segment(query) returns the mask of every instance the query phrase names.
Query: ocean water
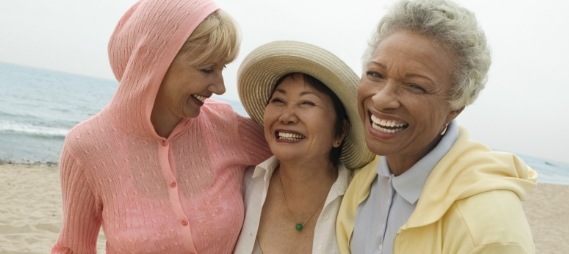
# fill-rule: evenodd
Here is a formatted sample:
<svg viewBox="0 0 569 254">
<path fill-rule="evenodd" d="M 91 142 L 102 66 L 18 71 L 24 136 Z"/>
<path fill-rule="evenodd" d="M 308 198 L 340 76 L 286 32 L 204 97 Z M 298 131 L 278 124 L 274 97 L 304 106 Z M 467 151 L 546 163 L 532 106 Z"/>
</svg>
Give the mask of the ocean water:
<svg viewBox="0 0 569 254">
<path fill-rule="evenodd" d="M 118 85 L 115 80 L 102 79 L 16 65 L 0 62 L 0 162 L 29 163 L 57 163 L 65 136 L 71 127 L 95 114 L 109 102 Z M 569 165 L 545 160 L 526 155 L 518 155 L 540 174 L 539 181 L 551 183 L 569 184 Z M 238 113 L 246 115 L 242 105 L 237 101 L 221 97 L 216 97 L 226 101 L 233 106 Z"/>
<path fill-rule="evenodd" d="M 10 64 L 0 62 L 0 161 L 19 163 L 57 163 L 65 137 L 71 127 L 97 113 L 109 102 L 117 88 L 117 81 L 113 80 L 96 78 Z M 218 97 L 233 105 L 236 111 L 241 114 L 246 114 L 239 102 Z"/>
<path fill-rule="evenodd" d="M 16 162 L 57 162 L 65 135 L 72 126 L 96 113 L 109 101 L 117 86 L 115 81 L 87 77 L 2 63 L 0 63 L 0 160 Z"/>
</svg>

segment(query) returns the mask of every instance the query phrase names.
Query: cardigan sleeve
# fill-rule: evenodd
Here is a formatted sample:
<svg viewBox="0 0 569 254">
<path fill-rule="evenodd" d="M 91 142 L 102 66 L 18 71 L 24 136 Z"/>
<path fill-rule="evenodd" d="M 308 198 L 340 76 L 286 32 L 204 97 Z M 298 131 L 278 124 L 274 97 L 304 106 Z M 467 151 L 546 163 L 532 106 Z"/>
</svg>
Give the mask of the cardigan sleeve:
<svg viewBox="0 0 569 254">
<path fill-rule="evenodd" d="M 519 243 L 512 242 L 510 243 L 494 243 L 482 246 L 476 248 L 469 253 L 474 254 L 528 254 L 535 253 L 534 250 L 530 250 L 526 249 L 523 245 Z"/>
<path fill-rule="evenodd" d="M 248 157 L 247 164 L 252 166 L 260 163 L 267 159 L 271 154 L 270 150 L 266 141 L 264 134 L 263 126 L 259 124 L 253 120 L 249 118 L 237 115 L 238 120 L 239 124 L 238 131 L 241 146 Z"/>
<path fill-rule="evenodd" d="M 62 154 L 60 162 L 60 178 L 62 191 L 63 215 L 62 227 L 58 239 L 52 248 L 51 253 L 96 253 L 96 244 L 101 224 L 101 210 L 97 203 L 96 198 L 91 187 L 88 183 L 84 169 L 80 162 L 71 155 L 70 151 L 64 148 Z"/>
</svg>

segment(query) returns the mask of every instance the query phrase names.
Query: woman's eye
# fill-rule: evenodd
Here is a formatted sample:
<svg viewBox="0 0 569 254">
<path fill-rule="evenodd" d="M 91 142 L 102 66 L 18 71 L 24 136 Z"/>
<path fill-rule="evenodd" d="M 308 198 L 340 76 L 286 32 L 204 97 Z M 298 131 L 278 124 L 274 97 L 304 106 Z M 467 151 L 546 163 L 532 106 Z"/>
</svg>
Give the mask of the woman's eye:
<svg viewBox="0 0 569 254">
<path fill-rule="evenodd" d="M 301 101 L 300 104 L 303 105 L 309 106 L 313 106 L 317 105 L 315 103 L 311 101 L 308 101 L 304 100 L 306 101 Z"/>
<path fill-rule="evenodd" d="M 367 77 L 371 79 L 383 79 L 383 75 L 381 73 L 374 71 L 367 71 L 366 74 Z"/>
<path fill-rule="evenodd" d="M 279 105 L 284 104 L 284 101 L 279 98 L 272 98 L 270 101 L 271 104 L 275 104 Z"/>
<path fill-rule="evenodd" d="M 426 90 L 422 87 L 416 84 L 410 83 L 405 85 L 407 86 L 405 87 L 407 87 L 412 91 L 416 93 L 426 93 Z"/>
<path fill-rule="evenodd" d="M 214 72 L 214 69 L 211 67 L 207 67 L 209 68 L 204 68 L 200 69 L 201 71 L 207 74 Z"/>
</svg>

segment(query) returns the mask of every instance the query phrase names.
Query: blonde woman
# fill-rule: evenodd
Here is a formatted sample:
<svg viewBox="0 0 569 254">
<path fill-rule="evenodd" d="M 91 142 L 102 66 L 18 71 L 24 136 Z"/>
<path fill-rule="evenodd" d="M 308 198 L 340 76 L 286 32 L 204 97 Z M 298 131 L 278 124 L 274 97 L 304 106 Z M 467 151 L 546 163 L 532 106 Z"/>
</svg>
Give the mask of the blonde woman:
<svg viewBox="0 0 569 254">
<path fill-rule="evenodd" d="M 141 0 L 132 6 L 119 21 L 109 43 L 109 56 L 112 69 L 120 84 L 116 93 L 107 107 L 90 119 L 75 126 L 66 137 L 60 164 L 63 202 L 63 223 L 59 238 L 52 249 L 52 253 L 94 253 L 99 230 L 102 226 L 106 239 L 106 253 L 232 253 L 242 224 L 244 213 L 241 185 L 245 168 L 263 161 L 269 155 L 261 126 L 252 120 L 238 115 L 228 105 L 209 98 L 214 94 L 223 94 L 225 90 L 222 73 L 224 66 L 235 58 L 239 48 L 239 40 L 234 21 L 211 0 Z"/>
</svg>

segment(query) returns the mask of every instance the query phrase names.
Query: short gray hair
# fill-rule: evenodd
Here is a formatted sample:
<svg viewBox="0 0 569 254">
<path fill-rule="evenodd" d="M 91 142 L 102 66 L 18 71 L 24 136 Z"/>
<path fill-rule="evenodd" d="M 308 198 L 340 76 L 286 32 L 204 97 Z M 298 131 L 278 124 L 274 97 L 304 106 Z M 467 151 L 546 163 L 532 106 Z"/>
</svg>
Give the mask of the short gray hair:
<svg viewBox="0 0 569 254">
<path fill-rule="evenodd" d="M 393 5 L 386 15 L 382 18 L 373 34 L 363 58 L 364 66 L 370 62 L 373 54 L 380 42 L 393 33 L 402 30 L 414 31 L 434 39 L 455 53 L 458 57 L 458 65 L 454 73 L 453 82 L 449 102 L 452 109 L 460 109 L 473 103 L 484 86 L 487 80 L 487 74 L 491 64 L 490 50 L 487 44 L 485 34 L 478 24 L 474 13 L 448 0 L 400 0 Z"/>
</svg>

